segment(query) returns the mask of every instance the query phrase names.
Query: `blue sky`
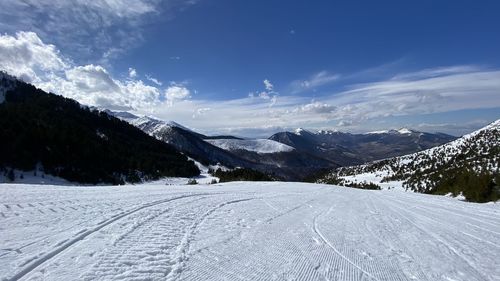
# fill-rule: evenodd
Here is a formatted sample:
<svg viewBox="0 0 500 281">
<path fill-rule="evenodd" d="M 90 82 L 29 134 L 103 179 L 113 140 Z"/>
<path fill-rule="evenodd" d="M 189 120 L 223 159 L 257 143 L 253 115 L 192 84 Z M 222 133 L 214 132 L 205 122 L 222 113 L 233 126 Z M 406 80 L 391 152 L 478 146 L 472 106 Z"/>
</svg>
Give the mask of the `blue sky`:
<svg viewBox="0 0 500 281">
<path fill-rule="evenodd" d="M 245 136 L 266 136 L 274 132 L 299 127 L 357 132 L 396 128 L 405 126 L 425 131 L 439 131 L 457 135 L 472 131 L 500 117 L 500 3 L 496 1 L 318 1 L 140 0 L 131 2 L 123 0 L 65 1 L 5 0 L 0 3 L 0 68 L 31 82 L 44 89 L 74 98 L 85 104 L 135 112 L 175 121 L 202 132 L 229 133 Z"/>
</svg>

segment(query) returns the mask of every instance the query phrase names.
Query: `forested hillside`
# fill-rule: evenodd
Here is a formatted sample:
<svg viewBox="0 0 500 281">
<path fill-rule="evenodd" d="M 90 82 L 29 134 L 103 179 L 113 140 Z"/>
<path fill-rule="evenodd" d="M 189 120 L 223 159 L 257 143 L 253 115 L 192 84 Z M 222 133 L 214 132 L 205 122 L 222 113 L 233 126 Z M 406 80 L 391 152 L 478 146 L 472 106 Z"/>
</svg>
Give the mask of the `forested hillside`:
<svg viewBox="0 0 500 281">
<path fill-rule="evenodd" d="M 142 180 L 155 179 L 164 176 L 183 176 L 188 177 L 198 175 L 199 171 L 194 164 L 168 144 L 149 136 L 137 128 L 108 114 L 84 107 L 76 101 L 42 91 L 29 84 L 16 80 L 3 73 L 0 82 L 4 89 L 4 100 L 0 105 L 0 168 L 6 176 L 13 169 L 30 171 L 40 167 L 46 173 L 72 181 L 95 184 L 101 183 L 119 184 L 125 182 L 138 182 Z"/>
</svg>

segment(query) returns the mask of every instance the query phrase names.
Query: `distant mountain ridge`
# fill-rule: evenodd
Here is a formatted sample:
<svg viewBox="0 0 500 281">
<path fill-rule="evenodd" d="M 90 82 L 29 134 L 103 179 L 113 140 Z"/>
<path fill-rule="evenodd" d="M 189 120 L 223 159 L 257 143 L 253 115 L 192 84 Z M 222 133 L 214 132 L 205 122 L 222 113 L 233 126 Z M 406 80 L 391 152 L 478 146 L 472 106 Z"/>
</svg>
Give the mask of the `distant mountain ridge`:
<svg viewBox="0 0 500 281">
<path fill-rule="evenodd" d="M 370 161 L 408 154 L 443 144 L 456 139 L 456 137 L 440 133 L 425 133 L 403 128 L 399 130 L 393 130 L 383 131 L 361 134 L 354 134 L 337 131 L 318 131 L 316 133 L 300 128 L 292 132 L 282 132 L 272 135 L 269 139 L 274 140 L 311 154 L 319 156 L 344 166 L 359 165 Z"/>
<path fill-rule="evenodd" d="M 345 133 L 337 131 L 319 131 L 315 133 L 301 127 L 293 132 L 284 132 L 275 134 L 268 139 L 244 139 L 232 136 L 209 136 L 198 133 L 175 122 L 161 120 L 147 116 L 138 116 L 128 113 L 110 112 L 116 116 L 132 124 L 152 136 L 172 145 L 190 157 L 207 165 L 214 165 L 219 164 L 229 167 L 239 167 L 248 168 L 275 175 L 287 180 L 302 180 L 327 169 L 338 167 L 365 163 L 369 161 L 415 152 L 447 142 L 456 138 L 449 135 L 438 133 L 434 134 L 419 132 L 405 128 L 374 133 L 356 134 Z"/>
<path fill-rule="evenodd" d="M 124 115 L 122 119 L 136 126 L 153 137 L 172 145 L 190 157 L 206 165 L 213 165 L 220 164 L 232 168 L 239 167 L 253 169 L 268 174 L 273 175 L 285 180 L 300 180 L 315 173 L 319 170 L 338 167 L 337 163 L 306 153 L 298 152 L 293 148 L 271 140 L 246 140 L 231 136 L 207 136 L 193 131 L 174 122 L 161 120 L 146 116 Z M 120 117 L 121 112 L 114 116 Z"/>
</svg>

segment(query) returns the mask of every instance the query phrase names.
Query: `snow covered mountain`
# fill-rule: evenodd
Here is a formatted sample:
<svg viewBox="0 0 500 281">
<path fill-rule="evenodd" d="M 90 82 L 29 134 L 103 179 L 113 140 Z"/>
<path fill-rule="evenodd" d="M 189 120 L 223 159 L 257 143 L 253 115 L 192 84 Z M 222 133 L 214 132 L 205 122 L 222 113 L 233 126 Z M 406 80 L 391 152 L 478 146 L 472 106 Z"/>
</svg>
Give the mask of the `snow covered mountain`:
<svg viewBox="0 0 500 281">
<path fill-rule="evenodd" d="M 500 182 L 500 119 L 488 125 L 488 126 L 443 145 L 415 153 L 374 162 L 365 165 L 340 168 L 319 181 L 321 182 L 338 181 L 348 184 L 357 183 L 363 181 L 384 186 L 399 186 L 412 191 L 439 194 L 463 195 L 469 200 L 482 202 L 498 198 L 499 193 L 498 186 Z"/>
<path fill-rule="evenodd" d="M 282 132 L 274 134 L 269 139 L 288 145 L 297 149 L 329 160 L 340 164 L 344 166 L 358 165 L 371 161 L 413 153 L 452 141 L 456 138 L 449 135 L 438 133 L 433 134 L 429 133 L 420 132 L 404 128 L 397 130 L 393 130 L 374 132 L 363 134 L 354 134 L 335 131 L 323 131 L 313 132 L 300 128 L 292 132 Z"/>
<path fill-rule="evenodd" d="M 300 180 L 321 170 L 338 167 L 337 163 L 306 153 L 297 151 L 293 147 L 271 140 L 246 140 L 231 136 L 208 136 L 198 133 L 172 121 L 165 121 L 146 116 L 136 116 L 129 113 L 113 112 L 108 112 L 134 125 L 150 135 L 171 145 L 190 157 L 206 165 L 221 165 L 232 168 L 241 167 L 255 170 L 289 180 Z"/>
<path fill-rule="evenodd" d="M 255 152 L 261 154 L 275 153 L 284 152 L 288 152 L 294 150 L 294 148 L 285 144 L 280 143 L 269 139 L 207 139 L 206 141 L 220 148 L 231 151 L 243 150 Z"/>
</svg>

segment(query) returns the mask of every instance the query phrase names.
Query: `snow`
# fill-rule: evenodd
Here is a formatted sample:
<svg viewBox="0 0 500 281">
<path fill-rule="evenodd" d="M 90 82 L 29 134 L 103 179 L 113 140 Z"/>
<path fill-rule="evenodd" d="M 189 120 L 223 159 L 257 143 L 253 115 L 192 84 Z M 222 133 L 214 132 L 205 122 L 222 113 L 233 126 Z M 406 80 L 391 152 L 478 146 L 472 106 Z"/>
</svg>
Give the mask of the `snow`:
<svg viewBox="0 0 500 281">
<path fill-rule="evenodd" d="M 417 132 L 407 128 L 401 128 L 397 130 L 388 130 L 374 131 L 363 133 L 366 135 L 370 135 L 387 134 L 395 134 L 406 135 L 410 135 L 414 133 L 416 133 Z"/>
<path fill-rule="evenodd" d="M 415 132 L 410 129 L 406 128 L 401 128 L 397 130 L 384 130 L 374 131 L 363 133 L 366 134 L 391 134 L 389 133 L 396 134 L 411 134 Z"/>
<path fill-rule="evenodd" d="M 148 132 L 150 135 L 154 135 L 154 133 L 175 127 L 180 128 L 187 131 L 193 132 L 192 130 L 173 121 L 163 121 L 150 116 L 134 116 L 136 115 L 128 116 L 121 114 L 116 117 L 128 122 L 133 125 L 140 128 L 149 127 Z"/>
<path fill-rule="evenodd" d="M 302 135 L 302 133 L 306 131 L 306 130 L 302 128 L 298 128 L 296 129 L 295 129 L 294 133 L 297 135 Z"/>
<path fill-rule="evenodd" d="M 367 172 L 349 176 L 344 176 L 338 177 L 353 183 L 360 183 L 364 182 L 376 184 L 385 190 L 398 190 L 403 191 L 407 190 L 403 187 L 403 181 L 394 181 L 382 182 L 382 179 L 391 174 L 387 172 L 379 172 L 373 173 Z"/>
<path fill-rule="evenodd" d="M 73 185 L 77 185 L 62 178 L 47 174 L 40 170 L 39 169 L 30 171 L 23 171 L 15 169 L 12 169 L 14 176 L 14 183 L 33 184 L 39 184 L 62 185 L 68 186 Z M 5 173 L 0 173 L 0 183 L 7 183 L 11 181 L 3 174 Z"/>
<path fill-rule="evenodd" d="M 410 129 L 406 128 L 402 128 L 397 131 L 399 134 L 412 134 L 412 131 Z"/>
<path fill-rule="evenodd" d="M 0 184 L 0 280 L 321 280 L 499 280 L 500 205 L 466 203 L 446 197 L 402 192 L 370 191 L 324 185 L 298 183 L 237 182 L 226 184 L 185 186 L 145 185 L 113 187 L 78 187 Z"/>
<path fill-rule="evenodd" d="M 223 149 L 231 151 L 240 149 L 264 154 L 269 153 L 288 152 L 294 150 L 294 148 L 285 144 L 273 140 L 267 139 L 206 139 L 205 141 L 213 145 Z"/>
<path fill-rule="evenodd" d="M 223 166 L 219 165 L 214 165 L 206 166 L 195 160 L 189 157 L 187 158 L 192 161 L 193 161 L 200 171 L 200 175 L 195 177 L 190 178 L 180 177 L 167 177 L 154 181 L 146 183 L 149 185 L 186 185 L 191 183 L 189 182 L 195 180 L 196 184 L 205 185 L 211 184 L 215 182 L 219 182 L 219 178 L 213 176 L 209 173 L 209 169 L 216 170 L 218 169 L 227 170 L 227 168 Z"/>
<path fill-rule="evenodd" d="M 379 130 L 381 131 L 375 131 L 367 132 L 364 134 L 386 134 L 390 132 L 387 130 Z"/>
<path fill-rule="evenodd" d="M 474 164 L 473 168 L 479 171 L 484 169 L 494 174 L 499 172 L 498 160 L 490 161 L 482 161 L 481 158 L 488 154 L 500 145 L 500 139 L 493 137 L 500 129 L 500 118 L 487 126 L 448 143 L 411 154 L 385 159 L 389 161 L 382 165 L 379 165 L 385 160 L 380 160 L 357 166 L 341 168 L 342 172 L 338 174 L 346 174 L 351 175 L 341 177 L 347 180 L 361 182 L 365 181 L 377 184 L 383 188 L 399 188 L 400 182 L 396 182 L 382 183 L 380 175 L 387 177 L 394 176 L 398 170 L 408 178 L 410 174 L 415 172 L 414 168 L 408 168 L 407 165 L 412 164 L 417 165 L 420 171 L 431 171 L 433 165 L 442 165 L 454 160 L 459 155 L 463 155 L 470 158 L 477 157 L 474 163 L 469 164 Z M 480 138 L 475 138 L 483 131 L 487 135 Z M 472 143 L 481 143 L 477 149 L 472 147 Z M 434 159 L 434 162 L 427 159 Z M 428 185 L 423 181 L 424 186 Z"/>
</svg>

